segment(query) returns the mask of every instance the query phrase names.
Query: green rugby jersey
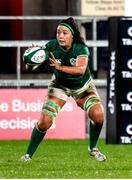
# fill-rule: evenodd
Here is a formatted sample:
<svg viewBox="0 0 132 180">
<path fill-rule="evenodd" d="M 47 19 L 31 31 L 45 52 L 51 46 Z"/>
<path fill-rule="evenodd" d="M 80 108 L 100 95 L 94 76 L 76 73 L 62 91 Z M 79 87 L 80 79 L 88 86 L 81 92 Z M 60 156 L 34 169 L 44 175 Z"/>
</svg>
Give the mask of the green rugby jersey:
<svg viewBox="0 0 132 180">
<path fill-rule="evenodd" d="M 45 49 L 48 53 L 48 56 L 51 54 L 49 54 L 51 51 L 54 55 L 56 59 L 61 65 L 66 66 L 75 66 L 76 60 L 78 56 L 89 56 L 89 50 L 87 46 L 83 44 L 73 44 L 73 45 L 70 49 L 66 51 L 61 48 L 56 39 L 50 41 L 45 45 Z M 56 70 L 54 72 L 56 79 L 58 82 L 60 84 L 68 88 L 73 89 L 77 89 L 82 87 L 89 79 L 91 75 L 89 68 L 88 64 L 84 75 L 73 75 Z"/>
</svg>

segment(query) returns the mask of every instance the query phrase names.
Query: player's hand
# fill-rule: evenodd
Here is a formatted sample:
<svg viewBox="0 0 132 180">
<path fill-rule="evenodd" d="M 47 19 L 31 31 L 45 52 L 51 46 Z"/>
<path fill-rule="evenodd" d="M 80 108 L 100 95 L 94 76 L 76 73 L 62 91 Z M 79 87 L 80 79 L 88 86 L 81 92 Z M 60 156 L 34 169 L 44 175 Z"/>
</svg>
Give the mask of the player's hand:
<svg viewBox="0 0 132 180">
<path fill-rule="evenodd" d="M 59 62 L 58 64 L 57 58 L 56 60 L 53 54 L 54 53 L 50 53 L 51 57 L 49 59 L 51 63 L 50 66 L 60 71 L 61 71 L 62 67 L 60 64 Z"/>
</svg>

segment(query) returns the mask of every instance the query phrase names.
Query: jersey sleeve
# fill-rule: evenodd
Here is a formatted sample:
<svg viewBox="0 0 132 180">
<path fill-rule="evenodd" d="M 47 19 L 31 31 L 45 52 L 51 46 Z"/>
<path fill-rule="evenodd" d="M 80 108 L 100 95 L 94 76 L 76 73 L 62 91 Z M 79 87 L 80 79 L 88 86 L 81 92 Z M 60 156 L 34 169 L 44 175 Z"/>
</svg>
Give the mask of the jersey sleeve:
<svg viewBox="0 0 132 180">
<path fill-rule="evenodd" d="M 90 54 L 89 49 L 87 46 L 83 45 L 78 45 L 76 49 L 76 53 L 77 57 L 80 56 L 84 56 L 89 57 Z"/>
</svg>

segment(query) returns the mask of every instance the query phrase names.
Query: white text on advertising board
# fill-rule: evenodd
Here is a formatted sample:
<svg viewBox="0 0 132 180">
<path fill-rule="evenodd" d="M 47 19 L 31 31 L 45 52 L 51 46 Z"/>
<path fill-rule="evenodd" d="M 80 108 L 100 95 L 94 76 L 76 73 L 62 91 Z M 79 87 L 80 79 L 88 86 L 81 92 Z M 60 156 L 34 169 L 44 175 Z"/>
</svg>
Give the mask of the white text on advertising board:
<svg viewBox="0 0 132 180">
<path fill-rule="evenodd" d="M 109 98 L 108 107 L 110 111 L 111 114 L 114 114 L 115 108 L 114 101 L 113 103 L 113 98 L 115 95 L 115 61 L 116 57 L 115 59 L 116 55 L 116 53 L 114 50 L 112 53 L 111 51 L 110 61 L 111 59 L 110 74 L 110 85 L 109 89 L 110 87 L 109 94 Z"/>
<path fill-rule="evenodd" d="M 132 111 L 132 92 L 128 92 L 126 95 L 126 100 L 127 98 L 128 103 L 122 103 L 121 105 L 122 111 Z"/>
<path fill-rule="evenodd" d="M 131 144 L 132 143 L 132 124 L 129 124 L 126 126 L 126 132 L 129 136 L 122 136 L 120 138 L 121 139 L 121 143 L 127 143 L 127 144 Z M 131 136 L 131 137 L 130 137 Z"/>
<path fill-rule="evenodd" d="M 130 79 L 128 78 L 132 78 L 132 71 L 131 73 L 132 69 L 132 59 L 129 59 L 127 63 L 127 69 L 128 67 L 129 71 L 122 71 L 121 74 L 122 72 L 122 77 L 125 78 Z"/>
<path fill-rule="evenodd" d="M 130 38 L 122 38 L 123 47 L 124 46 L 132 46 L 132 39 Z M 127 33 L 131 38 L 132 36 L 132 26 L 130 26 L 127 31 Z"/>
</svg>

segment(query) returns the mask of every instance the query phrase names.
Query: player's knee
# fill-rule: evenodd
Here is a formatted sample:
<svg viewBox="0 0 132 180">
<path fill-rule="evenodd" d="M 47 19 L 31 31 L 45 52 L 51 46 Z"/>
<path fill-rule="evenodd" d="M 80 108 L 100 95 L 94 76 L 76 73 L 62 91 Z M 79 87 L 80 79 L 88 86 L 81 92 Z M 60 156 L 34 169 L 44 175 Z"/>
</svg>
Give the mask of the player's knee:
<svg viewBox="0 0 132 180">
<path fill-rule="evenodd" d="M 100 99 L 98 96 L 94 95 L 90 96 L 86 99 L 86 100 L 84 104 L 84 109 L 87 113 L 91 120 L 92 119 L 95 123 L 99 123 L 99 124 L 103 123 L 104 118 L 103 115 L 104 117 L 103 112 L 103 108 L 101 104 Z"/>
<path fill-rule="evenodd" d="M 38 122 L 38 127 L 43 131 L 44 131 L 48 130 L 51 126 L 53 122 L 54 121 L 50 118 L 51 117 L 46 114 L 42 113 L 41 112 L 41 116 Z"/>
<path fill-rule="evenodd" d="M 100 104 L 95 104 L 95 105 L 91 107 L 89 111 L 89 115 L 90 119 L 91 119 L 95 122 L 93 123 L 99 124 L 103 124 L 104 120 L 104 113 L 102 107 L 101 108 Z"/>
<path fill-rule="evenodd" d="M 55 119 L 60 109 L 60 106 L 54 102 L 50 101 L 45 101 L 47 102 L 44 102 L 42 110 L 42 114 L 43 113 L 47 115 L 53 120 L 54 120 L 54 117 Z"/>
<path fill-rule="evenodd" d="M 41 128 L 46 130 L 49 129 L 53 122 L 53 121 L 56 117 L 60 109 L 60 106 L 54 102 L 50 101 L 48 101 L 44 103 L 42 110 L 41 116 L 38 124 Z"/>
</svg>

